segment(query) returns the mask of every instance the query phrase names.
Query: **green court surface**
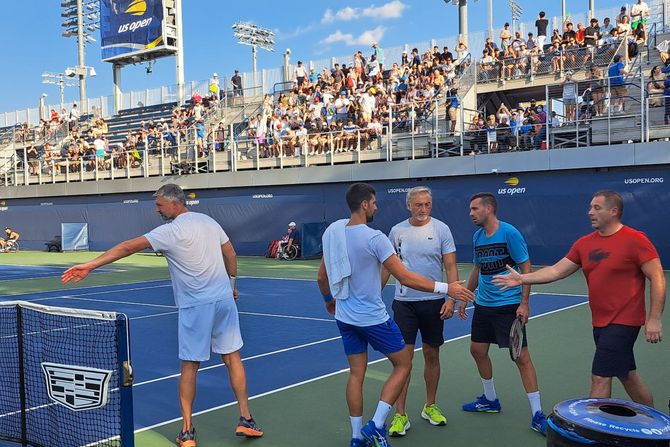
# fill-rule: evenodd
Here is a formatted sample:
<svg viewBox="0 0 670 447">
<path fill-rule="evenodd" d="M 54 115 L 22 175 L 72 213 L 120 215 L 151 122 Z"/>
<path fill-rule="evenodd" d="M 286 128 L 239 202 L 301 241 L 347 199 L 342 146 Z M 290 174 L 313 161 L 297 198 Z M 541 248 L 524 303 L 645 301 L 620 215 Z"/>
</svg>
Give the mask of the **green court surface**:
<svg viewBox="0 0 670 447">
<path fill-rule="evenodd" d="M 447 427 L 432 427 L 419 416 L 424 401 L 423 360 L 420 351 L 416 353 L 407 406 L 412 426 L 406 437 L 390 439 L 393 446 L 544 446 L 546 439 L 529 429 L 530 409 L 517 371 L 506 350 L 491 349 L 496 386 L 503 408 L 501 414 L 472 414 L 461 411 L 461 404 L 482 393 L 480 380 L 469 352 L 469 336 L 448 342 L 441 350 L 442 371 L 437 400 L 448 419 Z M 251 398 L 252 413 L 267 434 L 263 438 L 252 440 L 234 437 L 234 430 L 238 416 L 237 407 L 232 405 L 196 416 L 193 421 L 198 430 L 198 447 L 252 445 L 260 447 L 347 446 L 351 435 L 344 392 L 348 372 L 344 371 L 298 385 Z M 548 414 L 554 404 L 570 398 L 584 397 L 588 394 L 593 346 L 589 310 L 586 304 L 538 317 L 529 323 L 529 346 L 538 374 L 544 410 Z M 137 254 L 112 265 L 114 271 L 93 275 L 80 285 L 61 285 L 57 277 L 0 282 L 0 295 L 5 295 L 88 286 L 128 283 L 169 278 L 164 258 L 149 254 Z M 636 345 L 638 371 L 650 387 L 658 408 L 666 412 L 670 393 L 667 379 L 670 354 L 670 340 L 653 346 L 641 338 Z M 285 261 L 240 257 L 238 276 L 315 279 L 319 261 Z M 0 264 L 66 266 L 91 259 L 96 253 L 52 253 L 22 252 L 17 254 L 0 254 Z M 369 365 L 365 387 L 365 419 L 370 417 L 376 406 L 382 384 L 391 369 L 387 360 Z M 136 447 L 161 447 L 174 445 L 174 437 L 181 427 L 180 420 L 136 433 Z M 582 274 L 578 273 L 558 283 L 536 287 L 532 290 L 558 294 L 586 294 L 586 288 Z M 466 279 L 471 266 L 459 265 L 460 279 Z M 617 382 L 612 397 L 627 397 Z M 221 387 L 229 387 L 226 374 L 221 374 Z M 663 321 L 667 329 L 670 323 L 667 312 Z"/>
</svg>

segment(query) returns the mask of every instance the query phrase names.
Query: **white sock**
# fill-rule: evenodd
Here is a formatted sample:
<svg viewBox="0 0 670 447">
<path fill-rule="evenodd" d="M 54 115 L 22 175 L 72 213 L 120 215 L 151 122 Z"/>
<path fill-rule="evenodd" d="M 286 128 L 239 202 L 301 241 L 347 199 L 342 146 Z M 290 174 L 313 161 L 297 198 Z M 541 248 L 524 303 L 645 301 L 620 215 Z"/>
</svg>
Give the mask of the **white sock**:
<svg viewBox="0 0 670 447">
<path fill-rule="evenodd" d="M 490 401 L 494 401 L 497 397 L 496 390 L 495 392 L 494 380 L 493 378 L 489 379 L 485 379 L 481 379 L 482 382 L 486 399 Z"/>
<path fill-rule="evenodd" d="M 362 425 L 362 416 L 355 417 L 351 416 L 350 415 L 350 419 L 352 430 L 352 438 L 361 439 L 362 439 L 361 433 Z"/>
<path fill-rule="evenodd" d="M 389 404 L 380 400 L 377 407 L 376 411 L 372 420 L 375 424 L 375 425 L 379 430 L 385 426 L 385 422 L 393 406 Z"/>
<path fill-rule="evenodd" d="M 541 404 L 540 393 L 541 392 L 537 391 L 535 392 L 527 393 L 528 399 L 531 407 L 531 411 L 533 417 L 537 411 L 542 411 Z"/>
</svg>

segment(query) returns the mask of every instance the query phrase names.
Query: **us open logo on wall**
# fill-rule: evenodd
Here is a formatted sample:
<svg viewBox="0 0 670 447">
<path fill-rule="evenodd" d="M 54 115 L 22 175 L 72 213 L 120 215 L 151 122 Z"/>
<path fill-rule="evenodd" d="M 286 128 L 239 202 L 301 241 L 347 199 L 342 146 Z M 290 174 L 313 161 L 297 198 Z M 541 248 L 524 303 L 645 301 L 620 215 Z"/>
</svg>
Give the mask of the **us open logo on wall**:
<svg viewBox="0 0 670 447">
<path fill-rule="evenodd" d="M 519 177 L 508 177 L 504 183 L 509 187 L 499 188 L 498 191 L 498 195 L 510 195 L 510 196 L 518 194 L 524 194 L 527 188 L 518 186 L 520 182 Z"/>
<path fill-rule="evenodd" d="M 49 398 L 53 401 L 75 411 L 88 410 L 104 407 L 108 403 L 109 385 L 113 371 L 97 369 L 79 366 L 43 362 L 41 365 L 44 373 Z"/>
</svg>

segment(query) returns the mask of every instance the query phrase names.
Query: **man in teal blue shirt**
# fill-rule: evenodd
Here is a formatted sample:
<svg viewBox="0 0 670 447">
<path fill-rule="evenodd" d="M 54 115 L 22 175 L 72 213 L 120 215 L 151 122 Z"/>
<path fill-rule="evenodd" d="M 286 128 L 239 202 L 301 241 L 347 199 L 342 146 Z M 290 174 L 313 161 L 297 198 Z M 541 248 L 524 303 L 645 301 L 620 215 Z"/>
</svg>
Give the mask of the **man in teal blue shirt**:
<svg viewBox="0 0 670 447">
<path fill-rule="evenodd" d="M 500 348 L 508 347 L 510 329 L 515 319 L 520 319 L 525 324 L 528 320 L 530 287 L 526 286 L 501 290 L 492 283 L 493 276 L 507 272 L 506 264 L 522 272 L 530 272 L 531 268 L 526 241 L 521 234 L 514 226 L 499 220 L 496 215 L 497 203 L 495 196 L 490 193 L 479 193 L 472 196 L 470 203 L 470 216 L 474 224 L 479 227 L 473 237 L 473 268 L 466 287 L 474 292 L 477 288 L 471 334 L 471 353 L 476 363 L 485 392 L 474 401 L 463 405 L 463 410 L 471 412 L 500 412 L 501 406 L 494 388 L 492 363 L 488 353 L 491 342 L 497 344 Z M 522 352 L 516 362 L 531 408 L 531 429 L 546 435 L 546 419 L 542 410 L 536 374 L 527 346 L 526 333 L 524 326 Z M 465 305 L 459 308 L 459 317 L 466 318 Z"/>
</svg>

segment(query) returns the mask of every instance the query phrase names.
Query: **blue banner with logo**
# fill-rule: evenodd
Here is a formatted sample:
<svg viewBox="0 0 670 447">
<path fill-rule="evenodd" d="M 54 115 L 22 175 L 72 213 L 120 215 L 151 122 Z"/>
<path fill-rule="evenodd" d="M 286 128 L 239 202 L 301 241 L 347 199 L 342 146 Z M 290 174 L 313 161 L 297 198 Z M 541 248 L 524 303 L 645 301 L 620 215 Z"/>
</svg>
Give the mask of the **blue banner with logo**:
<svg viewBox="0 0 670 447">
<path fill-rule="evenodd" d="M 101 20 L 100 19 L 102 60 L 107 61 L 126 55 L 145 52 L 164 45 L 163 26 L 163 0 L 100 0 Z"/>
</svg>

